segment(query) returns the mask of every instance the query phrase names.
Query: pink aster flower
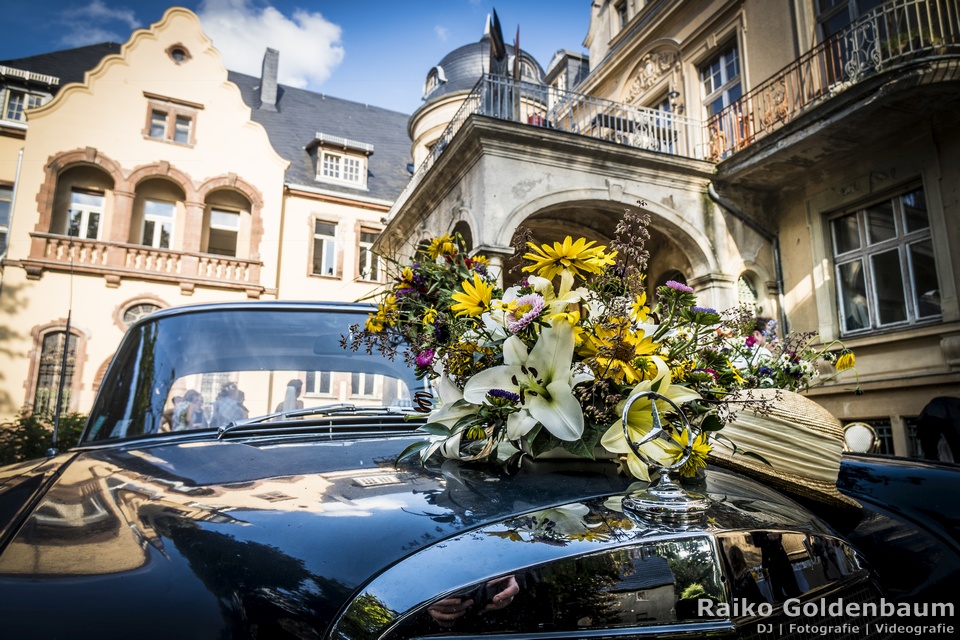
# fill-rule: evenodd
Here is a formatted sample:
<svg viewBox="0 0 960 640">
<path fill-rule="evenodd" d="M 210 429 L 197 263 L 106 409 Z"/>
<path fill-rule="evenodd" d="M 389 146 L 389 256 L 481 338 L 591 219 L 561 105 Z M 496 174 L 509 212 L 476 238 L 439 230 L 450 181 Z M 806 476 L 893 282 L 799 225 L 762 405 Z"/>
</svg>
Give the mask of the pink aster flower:
<svg viewBox="0 0 960 640">
<path fill-rule="evenodd" d="M 686 285 L 673 280 L 669 280 L 664 284 L 670 288 L 683 293 L 693 293 L 693 289 Z"/>
<path fill-rule="evenodd" d="M 509 330 L 515 334 L 526 328 L 533 320 L 537 318 L 544 307 L 545 302 L 542 296 L 534 293 L 525 295 L 516 299 L 516 305 L 513 310 L 507 314 L 507 325 Z"/>
</svg>

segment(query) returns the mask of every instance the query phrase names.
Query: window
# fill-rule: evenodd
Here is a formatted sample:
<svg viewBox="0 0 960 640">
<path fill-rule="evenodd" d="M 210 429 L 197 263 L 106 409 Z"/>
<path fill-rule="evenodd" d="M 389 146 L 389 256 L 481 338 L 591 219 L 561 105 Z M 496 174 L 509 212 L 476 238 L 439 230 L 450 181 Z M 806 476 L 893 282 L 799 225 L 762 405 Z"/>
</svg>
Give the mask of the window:
<svg viewBox="0 0 960 640">
<path fill-rule="evenodd" d="M 313 262 L 312 275 L 336 276 L 336 225 L 332 223 L 316 220 L 314 229 Z"/>
<path fill-rule="evenodd" d="M 377 232 L 361 230 L 360 234 L 359 249 L 359 274 L 361 279 L 371 281 L 380 282 L 383 270 L 382 259 L 377 256 L 373 251 L 373 245 L 379 235 Z"/>
<path fill-rule="evenodd" d="M 240 225 L 240 216 L 239 212 L 211 209 L 207 253 L 232 256 L 237 256 L 237 244 Z"/>
<path fill-rule="evenodd" d="M 366 188 L 366 158 L 321 150 L 319 160 L 318 180 L 346 183 Z"/>
<path fill-rule="evenodd" d="M 166 128 L 167 114 L 164 112 L 156 110 L 152 110 L 151 113 L 149 131 L 149 137 L 157 139 L 165 139 L 166 135 Z"/>
<path fill-rule="evenodd" d="M 817 21 L 822 39 L 827 39 L 870 10 L 882 4 L 883 0 L 817 0 Z"/>
<path fill-rule="evenodd" d="M 308 371 L 306 374 L 306 381 L 304 393 L 309 396 L 318 395 L 332 395 L 332 377 L 330 371 Z"/>
<path fill-rule="evenodd" d="M 616 28 L 620 30 L 624 29 L 628 21 L 627 16 L 627 5 L 626 0 L 619 0 L 621 1 L 616 3 L 614 8 L 617 16 L 617 23 Z"/>
<path fill-rule="evenodd" d="M 10 219 L 12 207 L 12 187 L 0 187 L 0 254 L 5 253 L 9 229 Z"/>
<path fill-rule="evenodd" d="M 186 144 L 190 143 L 190 136 L 192 125 L 192 118 L 178 114 L 175 118 L 174 130 L 174 134 L 173 138 L 175 142 Z"/>
<path fill-rule="evenodd" d="M 376 382 L 377 375 L 355 372 L 351 373 L 351 396 L 375 396 Z"/>
<path fill-rule="evenodd" d="M 175 211 L 175 204 L 166 202 L 147 200 L 144 205 L 144 214 L 142 244 L 157 248 L 170 249 L 173 232 Z"/>
<path fill-rule="evenodd" d="M 738 296 L 738 305 L 748 309 L 756 314 L 759 310 L 757 289 L 750 280 L 745 276 L 741 276 L 738 280 L 737 286 Z"/>
<path fill-rule="evenodd" d="M 142 318 L 160 309 L 159 305 L 150 303 L 139 303 L 131 306 L 125 310 L 122 316 L 122 323 L 127 327 Z"/>
<path fill-rule="evenodd" d="M 4 117 L 7 120 L 22 122 L 26 120 L 24 113 L 26 109 L 31 109 L 40 106 L 43 101 L 43 96 L 22 91 L 9 89 L 6 94 L 6 98 L 3 111 Z"/>
<path fill-rule="evenodd" d="M 191 145 L 195 143 L 195 136 L 196 118 L 203 105 L 174 98 L 143 92 L 148 104 L 147 119 L 143 135 L 153 140 L 186 145 Z"/>
<path fill-rule="evenodd" d="M 938 318 L 940 314 L 940 291 L 925 197 L 921 186 L 891 198 L 871 203 L 857 210 L 840 213 L 830 219 L 831 238 L 834 257 L 840 319 L 843 333 L 860 332 L 915 323 Z"/>
<path fill-rule="evenodd" d="M 736 44 L 732 44 L 721 53 L 699 68 L 700 77 L 706 114 L 708 119 L 741 97 L 742 91 L 740 81 L 739 58 Z"/>
<path fill-rule="evenodd" d="M 100 222 L 104 208 L 104 196 L 102 192 L 77 189 L 72 189 L 71 194 L 70 208 L 67 216 L 65 234 L 72 237 L 95 240 L 99 238 Z"/>
<path fill-rule="evenodd" d="M 53 331 L 42 336 L 41 343 L 41 349 L 37 380 L 33 403 L 33 411 L 39 413 L 53 413 L 56 409 L 61 377 L 63 377 L 63 395 L 62 408 L 68 408 L 76 359 L 77 337 L 71 334 L 69 341 L 65 340 L 66 333 L 62 331 Z M 64 354 L 65 341 L 67 350 L 65 361 Z"/>
</svg>

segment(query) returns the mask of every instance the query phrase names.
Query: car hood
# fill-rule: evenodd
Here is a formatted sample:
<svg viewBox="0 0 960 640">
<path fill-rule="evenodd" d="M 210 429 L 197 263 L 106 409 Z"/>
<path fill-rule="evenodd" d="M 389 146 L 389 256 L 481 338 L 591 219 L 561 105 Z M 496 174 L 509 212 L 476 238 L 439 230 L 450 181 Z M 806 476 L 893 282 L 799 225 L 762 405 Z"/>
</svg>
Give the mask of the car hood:
<svg viewBox="0 0 960 640">
<path fill-rule="evenodd" d="M 246 625 L 258 609 L 296 610 L 316 629 L 324 629 L 351 594 L 381 570 L 424 547 L 481 524 L 529 510 L 622 491 L 626 484 L 612 465 L 565 464 L 558 473 L 522 473 L 517 477 L 485 473 L 452 465 L 430 470 L 414 465 L 397 468 L 394 459 L 414 438 L 379 437 L 366 439 L 207 441 L 181 441 L 81 451 L 62 469 L 0 554 L 0 589 L 5 595 L 3 619 L 25 621 L 32 634 L 61 620 L 64 633 L 79 624 L 123 626 L 130 623 L 149 635 L 151 627 L 192 637 L 219 636 L 232 625 Z M 109 602 L 115 620 L 103 621 L 104 603 Z"/>
</svg>

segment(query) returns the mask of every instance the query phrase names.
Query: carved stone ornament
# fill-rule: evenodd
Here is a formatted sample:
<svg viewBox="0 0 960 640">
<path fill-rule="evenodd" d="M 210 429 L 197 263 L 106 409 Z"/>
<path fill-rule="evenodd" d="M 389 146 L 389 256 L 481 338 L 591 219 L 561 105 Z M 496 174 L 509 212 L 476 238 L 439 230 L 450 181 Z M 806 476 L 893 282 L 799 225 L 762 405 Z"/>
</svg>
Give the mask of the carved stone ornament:
<svg viewBox="0 0 960 640">
<path fill-rule="evenodd" d="M 634 77 L 631 82 L 627 98 L 627 102 L 632 102 L 643 92 L 651 87 L 678 62 L 678 55 L 674 52 L 664 51 L 653 53 L 647 53 L 641 59 Z"/>
</svg>

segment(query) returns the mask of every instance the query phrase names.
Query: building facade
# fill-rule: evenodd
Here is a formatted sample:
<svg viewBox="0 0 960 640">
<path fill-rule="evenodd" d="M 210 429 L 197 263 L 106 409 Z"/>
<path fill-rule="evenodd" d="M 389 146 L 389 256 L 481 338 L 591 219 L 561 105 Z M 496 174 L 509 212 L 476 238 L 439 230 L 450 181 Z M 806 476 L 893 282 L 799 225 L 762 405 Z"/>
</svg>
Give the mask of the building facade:
<svg viewBox="0 0 960 640">
<path fill-rule="evenodd" d="M 541 81 L 515 75 L 475 75 L 473 87 L 430 98 L 410 118 L 415 159 L 420 160 L 414 177 L 392 207 L 378 249 L 404 255 L 421 237 L 456 230 L 501 267 L 509 263 L 511 240 L 520 225 L 531 229 L 537 241 L 552 242 L 574 234 L 606 244 L 624 207 L 638 208 L 652 216 L 648 281 L 655 286 L 669 279 L 686 281 L 704 305 L 722 309 L 744 304 L 780 321 L 781 331 L 817 332 L 825 343 L 839 339 L 856 352 L 862 395 L 855 395 L 848 381 L 818 387 L 809 394 L 845 422 L 866 421 L 879 431 L 882 452 L 919 456 L 914 422 L 925 404 L 936 396 L 960 396 L 960 307 L 958 303 L 960 228 L 960 22 L 957 0 L 736 0 L 684 1 L 598 0 L 589 7 L 588 57 L 559 51 Z M 450 126 L 417 129 L 442 107 Z"/>
<path fill-rule="evenodd" d="M 386 212 L 409 178 L 408 116 L 277 84 L 278 51 L 266 50 L 261 78 L 228 72 L 195 15 L 184 8 L 171 8 L 152 27 L 134 32 L 124 45 L 106 44 L 0 63 L 4 112 L 0 121 L 0 236 L 3 254 L 0 305 L 5 315 L 0 348 L 0 417 L 9 418 L 21 410 L 54 411 L 63 377 L 62 410 L 89 411 L 101 377 L 128 324 L 159 308 L 187 304 L 257 299 L 356 300 L 371 292 L 383 278 L 383 262 L 371 252 Z M 224 380 L 197 381 L 206 402 L 212 402 Z"/>
</svg>

